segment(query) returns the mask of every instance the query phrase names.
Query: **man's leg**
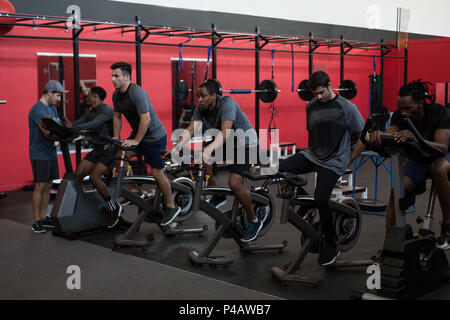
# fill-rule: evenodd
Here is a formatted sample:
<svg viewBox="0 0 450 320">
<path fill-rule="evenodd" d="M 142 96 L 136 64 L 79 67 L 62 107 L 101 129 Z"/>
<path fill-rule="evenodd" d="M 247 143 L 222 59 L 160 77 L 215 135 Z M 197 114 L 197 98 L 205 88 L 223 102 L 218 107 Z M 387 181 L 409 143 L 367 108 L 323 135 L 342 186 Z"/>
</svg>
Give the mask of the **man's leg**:
<svg viewBox="0 0 450 320">
<path fill-rule="evenodd" d="M 323 235 L 325 240 L 329 245 L 336 246 L 335 238 L 336 238 L 334 227 L 332 212 L 329 206 L 329 202 L 333 188 L 334 188 L 339 178 L 338 174 L 331 170 L 317 166 L 317 178 L 316 187 L 314 195 L 315 203 L 317 207 L 319 212 Z"/>
<path fill-rule="evenodd" d="M 415 193 L 417 195 L 425 192 L 426 186 L 426 180 L 429 176 L 430 172 L 430 165 L 421 164 L 414 162 L 410 160 L 406 160 L 403 166 L 403 172 L 404 176 L 403 180 L 405 192 Z M 386 213 L 386 222 L 385 239 L 389 238 L 390 230 L 396 223 L 394 200 L 393 194 L 393 190 L 391 190 L 388 206 Z M 406 211 L 402 211 L 401 214 L 404 215 Z"/>
<path fill-rule="evenodd" d="M 172 191 L 170 183 L 168 179 L 165 175 L 164 173 L 164 169 L 162 169 L 152 168 L 151 173 L 155 179 L 158 184 L 158 186 L 162 192 L 165 197 L 166 203 L 166 207 L 169 208 L 174 208 L 175 206 L 174 201 L 173 203 Z"/>
<path fill-rule="evenodd" d="M 83 180 L 86 176 L 90 174 L 93 169 L 95 165 L 95 162 L 92 162 L 88 160 L 86 158 L 82 160 L 77 167 L 75 173 L 77 176 L 80 183 L 81 185 L 83 181 Z"/>
<path fill-rule="evenodd" d="M 230 173 L 229 178 L 229 186 L 242 206 L 246 212 L 248 222 L 257 220 L 257 217 L 254 211 L 253 204 L 251 200 L 250 194 L 248 192 L 244 187 L 244 180 L 242 176 L 238 174 L 234 173 Z"/>
<path fill-rule="evenodd" d="M 312 163 L 301 153 L 297 153 L 280 162 L 279 167 L 279 171 L 282 172 L 289 172 L 298 175 L 298 174 L 302 174 L 309 173 L 315 171 L 315 169 Z"/>
<path fill-rule="evenodd" d="M 433 181 L 435 185 L 435 189 L 441 206 L 443 216 L 442 225 L 450 225 L 450 183 L 448 177 L 448 173 L 450 170 L 450 165 L 448 161 L 444 158 L 440 158 L 433 163 L 431 167 L 431 173 Z"/>
<path fill-rule="evenodd" d="M 107 173 L 108 169 L 109 168 L 102 163 L 98 161 L 93 167 L 91 171 L 90 172 L 90 180 L 91 182 L 96 188 L 102 197 L 106 201 L 110 200 L 111 198 L 108 188 L 102 179 L 102 176 Z"/>
<path fill-rule="evenodd" d="M 34 221 L 38 221 L 41 219 L 41 215 L 43 199 L 45 191 L 47 187 L 48 182 L 35 182 L 35 185 L 34 190 L 32 196 L 32 205 Z"/>
<path fill-rule="evenodd" d="M 385 239 L 389 238 L 390 230 L 396 223 L 395 209 L 394 202 L 394 197 L 393 188 L 391 191 L 387 209 L 386 210 L 386 220 Z M 413 193 L 415 188 L 415 183 L 408 176 L 404 176 L 404 186 L 405 192 L 409 192 Z M 406 211 L 402 210 L 400 214 L 405 215 Z"/>
<path fill-rule="evenodd" d="M 340 252 L 337 246 L 334 219 L 332 212 L 329 206 L 329 202 L 332 191 L 336 184 L 340 176 L 330 169 L 324 168 L 317 166 L 317 183 L 314 196 L 316 205 L 318 209 L 320 217 L 320 223 L 322 228 L 323 238 L 319 254 L 318 261 L 319 265 L 329 265 L 334 263 Z"/>
<path fill-rule="evenodd" d="M 106 202 L 109 215 L 108 228 L 112 228 L 116 226 L 119 221 L 122 212 L 122 208 L 118 203 L 117 205 L 116 199 L 112 199 L 109 190 L 107 186 L 102 179 L 102 177 L 110 168 L 101 162 L 97 162 L 94 167 L 90 174 L 90 181 L 96 188 L 99 193 Z"/>
<path fill-rule="evenodd" d="M 166 207 L 161 221 L 161 225 L 167 225 L 173 221 L 177 216 L 181 210 L 179 206 L 175 205 L 173 198 L 171 186 L 169 181 L 164 172 L 165 164 L 164 160 L 162 158 L 161 151 L 165 150 L 167 138 L 164 135 L 160 140 L 150 143 L 145 143 L 141 142 L 140 146 L 142 154 L 143 152 L 145 162 L 149 164 L 151 168 L 151 173 L 154 177 L 159 187 L 165 198 L 166 203 Z"/>
<path fill-rule="evenodd" d="M 431 173 L 433 181 L 435 185 L 435 189 L 441 206 L 442 212 L 443 217 L 441 227 L 441 234 L 437 241 L 437 246 L 442 249 L 446 250 L 450 249 L 450 184 L 448 178 L 448 173 L 450 169 L 450 165 L 447 159 L 443 158 L 440 158 L 433 163 L 431 167 Z M 446 155 L 449 157 L 450 153 Z"/>
<path fill-rule="evenodd" d="M 45 232 L 44 227 L 53 227 L 52 223 L 46 219 L 46 215 L 50 196 L 50 192 L 53 182 L 53 180 L 59 178 L 59 173 L 57 160 L 32 160 L 32 167 L 35 184 L 35 188 L 32 197 L 32 202 L 33 216 L 35 222 L 32 227 L 32 230 L 37 233 Z"/>
<path fill-rule="evenodd" d="M 45 183 L 42 193 L 41 198 L 40 216 L 40 220 L 46 218 L 47 214 L 47 210 L 50 198 L 50 194 L 53 183 L 53 181 L 50 181 Z"/>
</svg>

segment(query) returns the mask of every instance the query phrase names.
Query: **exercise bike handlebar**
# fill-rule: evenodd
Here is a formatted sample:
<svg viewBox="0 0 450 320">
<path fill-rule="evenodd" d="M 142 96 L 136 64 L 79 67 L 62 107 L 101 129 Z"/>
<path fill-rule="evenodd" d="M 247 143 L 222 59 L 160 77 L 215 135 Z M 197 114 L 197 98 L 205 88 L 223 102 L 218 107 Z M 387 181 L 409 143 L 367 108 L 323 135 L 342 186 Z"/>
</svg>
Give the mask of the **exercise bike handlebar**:
<svg viewBox="0 0 450 320">
<path fill-rule="evenodd" d="M 191 159 L 190 163 L 180 162 L 182 163 L 173 162 L 172 153 L 167 154 L 168 150 L 161 150 L 161 152 L 160 153 L 164 160 L 170 161 L 171 163 L 170 165 L 166 166 L 166 170 L 169 171 L 175 171 L 188 169 L 191 170 L 200 170 L 204 169 L 204 167 L 200 168 L 199 164 L 194 163 L 195 155 L 195 151 L 191 149 L 190 159 Z M 179 157 L 182 158 L 183 156 L 183 152 L 181 149 L 179 152 Z"/>
<path fill-rule="evenodd" d="M 132 151 L 136 149 L 136 146 L 134 146 L 126 147 L 122 145 L 123 141 L 123 140 L 116 139 L 106 136 L 97 135 L 96 138 L 97 138 L 104 141 L 105 143 L 113 146 L 123 151 Z"/>
<path fill-rule="evenodd" d="M 361 141 L 371 150 L 378 153 L 384 157 L 390 157 L 391 153 L 386 148 L 403 151 L 402 152 L 407 158 L 414 159 L 414 161 L 422 163 L 430 163 L 440 157 L 444 156 L 443 152 L 426 141 L 420 134 L 409 118 L 405 118 L 404 120 L 410 130 L 418 142 L 415 142 L 410 140 L 403 142 L 396 142 L 393 135 L 380 135 L 381 143 L 379 147 L 366 139 L 366 136 L 369 131 L 375 128 L 375 123 L 372 117 L 368 117 L 360 137 Z"/>
<path fill-rule="evenodd" d="M 44 116 L 41 120 L 45 128 L 57 136 L 59 141 L 68 142 L 78 140 L 79 137 L 87 137 L 92 139 L 94 144 L 98 145 L 100 140 L 102 143 L 100 144 L 109 144 L 119 149 L 126 151 L 135 149 L 135 146 L 130 147 L 126 147 L 122 146 L 123 141 L 114 139 L 110 137 L 106 136 L 99 135 L 95 130 L 90 130 L 82 129 L 82 130 L 71 128 L 66 128 L 60 119 L 55 118 L 50 116 Z"/>
<path fill-rule="evenodd" d="M 419 146 L 429 153 L 431 154 L 435 154 L 438 156 L 444 156 L 445 154 L 444 152 L 427 142 L 425 140 L 420 134 L 417 129 L 409 118 L 405 118 L 404 120 L 407 124 L 410 130 L 418 141 Z"/>
</svg>

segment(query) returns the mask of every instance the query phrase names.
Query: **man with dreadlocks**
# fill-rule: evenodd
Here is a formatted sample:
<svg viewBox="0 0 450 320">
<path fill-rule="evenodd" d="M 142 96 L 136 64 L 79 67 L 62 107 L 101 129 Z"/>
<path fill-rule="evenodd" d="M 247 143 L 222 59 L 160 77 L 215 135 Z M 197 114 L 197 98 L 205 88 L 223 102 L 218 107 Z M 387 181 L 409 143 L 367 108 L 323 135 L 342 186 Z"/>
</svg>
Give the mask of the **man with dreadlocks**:
<svg viewBox="0 0 450 320">
<path fill-rule="evenodd" d="M 450 171 L 450 155 L 448 151 L 450 135 L 450 111 L 441 105 L 434 103 L 434 96 L 429 94 L 428 82 L 423 82 L 419 79 L 402 86 L 399 91 L 397 103 L 398 109 L 393 113 L 390 125 L 386 132 L 376 131 L 370 137 L 371 143 L 381 144 L 380 135 L 394 135 L 398 143 L 410 140 L 417 142 L 415 136 L 408 130 L 403 120 L 405 118 L 410 118 L 414 125 L 425 140 L 442 151 L 447 155 L 436 160 L 431 164 L 424 165 L 409 159 L 404 162 L 404 183 L 405 191 L 418 195 L 426 191 L 426 179 L 431 178 L 435 184 L 436 190 L 441 206 L 443 214 L 443 219 L 441 227 L 441 235 L 438 239 L 437 246 L 443 250 L 450 249 L 450 184 L 447 176 Z M 387 216 L 386 223 L 386 239 L 389 234 L 390 229 L 395 223 L 395 214 L 393 192 L 392 190 L 386 212 Z"/>
</svg>

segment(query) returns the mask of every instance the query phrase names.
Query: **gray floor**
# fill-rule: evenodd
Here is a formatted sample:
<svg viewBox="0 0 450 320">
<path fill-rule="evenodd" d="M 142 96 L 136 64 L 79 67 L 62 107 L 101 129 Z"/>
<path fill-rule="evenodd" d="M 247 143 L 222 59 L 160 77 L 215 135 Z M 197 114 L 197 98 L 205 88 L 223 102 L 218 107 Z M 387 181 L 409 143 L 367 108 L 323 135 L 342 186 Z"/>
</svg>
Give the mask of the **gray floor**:
<svg viewBox="0 0 450 320">
<path fill-rule="evenodd" d="M 266 294 L 175 268 L 159 263 L 118 253 L 111 250 L 82 241 L 70 241 L 47 234 L 37 235 L 30 232 L 29 226 L 6 220 L 0 220 L 0 243 L 5 244 L 0 247 L 0 300 L 9 299 L 130 299 L 187 300 L 229 300 L 233 299 L 246 300 L 258 300 L 281 299 L 275 296 Z M 73 272 L 67 273 L 68 266 L 77 265 L 81 272 L 81 289 L 68 290 L 67 283 L 73 283 L 71 276 Z"/>
<path fill-rule="evenodd" d="M 241 252 L 232 239 L 222 239 L 212 254 L 230 256 L 234 261 L 229 270 L 220 268 L 212 269 L 206 266 L 198 268 L 188 262 L 187 253 L 192 250 L 201 250 L 214 232 L 214 224 L 211 218 L 199 212 L 184 225 L 187 227 L 208 225 L 209 229 L 202 237 L 185 235 L 172 238 L 164 237 L 155 225 L 144 223 L 136 237 L 143 238 L 150 232 L 155 236 L 154 244 L 145 252 L 139 249 L 129 248 L 114 252 L 110 250 L 115 233 L 111 231 L 86 236 L 76 241 L 69 241 L 49 235 L 35 235 L 29 229 L 31 222 L 31 193 L 15 191 L 8 194 L 8 199 L 0 201 L 0 219 L 10 219 L 21 224 L 0 220 L 1 237 L 5 245 L 1 249 L 2 259 L 0 266 L 0 298 L 17 299 L 39 298 L 90 299 L 260 299 L 259 295 L 268 299 L 282 298 L 287 299 L 349 299 L 352 290 L 365 290 L 368 276 L 364 267 L 330 272 L 317 265 L 317 254 L 308 255 L 298 274 L 318 276 L 323 279 L 316 288 L 306 285 L 290 285 L 284 288 L 272 277 L 268 270 L 273 266 L 281 266 L 289 262 L 299 250 L 300 233 L 289 224 L 282 225 L 276 220 L 270 233 L 257 242 L 271 244 L 288 240 L 289 244 L 283 253 L 271 252 L 246 254 Z M 351 251 L 342 254 L 342 258 L 357 260 L 370 258 L 382 247 L 384 238 L 385 218 L 381 216 L 364 214 L 362 228 L 359 241 Z M 70 293 L 65 286 L 68 275 L 64 272 L 68 265 L 79 263 L 83 273 L 83 291 Z M 374 167 L 368 163 L 358 170 L 357 185 L 366 185 L 369 189 L 369 198 L 374 196 Z M 426 209 L 428 193 L 417 198 L 416 211 L 407 216 L 415 231 L 419 226 L 413 221 Z M 379 199 L 387 201 L 389 190 L 389 177 L 384 170 L 379 170 Z M 426 299 L 450 299 L 450 286 L 447 285 L 423 298 Z M 435 231 L 440 232 L 441 209 L 437 202 L 435 213 L 436 218 Z M 132 219 L 137 211 L 130 205 L 125 211 L 125 216 Z M 40 274 L 46 270 L 52 275 L 39 280 L 31 275 Z M 307 189 L 310 193 L 313 189 L 313 175 L 305 175 L 310 182 Z M 220 183 L 225 185 L 227 176 L 222 173 L 217 177 Z M 36 265 L 34 257 L 43 254 L 46 258 Z M 32 293 L 43 286 L 45 295 Z M 278 199 L 276 207 L 280 208 L 281 203 Z"/>
</svg>

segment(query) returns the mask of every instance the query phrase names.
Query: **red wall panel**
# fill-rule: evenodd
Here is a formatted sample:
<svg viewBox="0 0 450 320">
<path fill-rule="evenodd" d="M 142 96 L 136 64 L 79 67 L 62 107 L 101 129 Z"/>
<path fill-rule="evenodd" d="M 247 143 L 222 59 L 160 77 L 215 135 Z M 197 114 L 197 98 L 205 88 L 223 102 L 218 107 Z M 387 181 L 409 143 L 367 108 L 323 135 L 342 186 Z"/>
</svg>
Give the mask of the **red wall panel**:
<svg viewBox="0 0 450 320">
<path fill-rule="evenodd" d="M 436 83 L 445 82 L 450 82 L 450 61 L 449 57 L 450 47 L 450 39 L 446 38 L 441 38 L 437 39 L 410 40 L 408 46 L 408 82 L 414 80 L 421 79 L 432 83 L 431 93 L 435 95 Z M 394 59 L 390 60 L 386 58 L 385 69 L 384 104 L 392 111 L 396 110 L 397 106 L 397 97 L 399 89 L 404 84 L 404 78 L 403 74 L 404 66 L 400 60 Z M 403 50 L 399 50 L 396 54 L 403 55 Z"/>
</svg>

